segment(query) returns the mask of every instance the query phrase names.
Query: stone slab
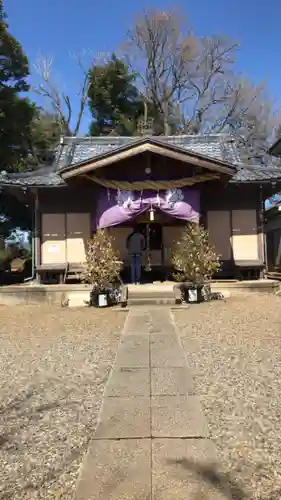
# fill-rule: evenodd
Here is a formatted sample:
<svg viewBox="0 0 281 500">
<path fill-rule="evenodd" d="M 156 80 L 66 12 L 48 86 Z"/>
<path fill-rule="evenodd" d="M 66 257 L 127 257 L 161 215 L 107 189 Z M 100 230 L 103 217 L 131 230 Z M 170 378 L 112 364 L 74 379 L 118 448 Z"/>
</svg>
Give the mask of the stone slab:
<svg viewBox="0 0 281 500">
<path fill-rule="evenodd" d="M 192 394 L 194 390 L 194 381 L 190 371 L 187 367 L 175 367 L 169 368 L 151 368 L 151 395 L 178 395 Z"/>
<path fill-rule="evenodd" d="M 172 334 L 176 332 L 172 323 L 169 309 L 161 309 L 159 310 L 155 309 L 150 311 L 151 316 L 150 333 L 153 334 Z"/>
<path fill-rule="evenodd" d="M 102 438 L 106 439 L 135 438 L 149 438 L 151 434 L 150 427 L 150 397 L 138 397 L 136 398 L 106 398 L 104 402 L 100 418 L 100 421 L 96 430 L 95 436 L 96 440 Z"/>
<path fill-rule="evenodd" d="M 162 349 L 168 349 L 176 347 L 181 348 L 177 334 L 173 333 L 174 334 L 151 334 L 150 337 L 150 348 L 155 350 Z"/>
<path fill-rule="evenodd" d="M 148 368 L 125 367 L 121 367 L 115 366 L 107 385 L 105 397 L 119 397 L 142 396 L 148 396 L 150 393 L 150 376 Z"/>
<path fill-rule="evenodd" d="M 151 413 L 152 427 L 151 432 L 153 437 L 170 438 L 199 438 L 208 437 L 208 428 L 207 423 L 199 398 L 195 396 L 188 396 L 178 395 L 176 396 L 152 396 L 151 401 Z"/>
<path fill-rule="evenodd" d="M 164 349 L 153 347 L 151 347 L 150 352 L 150 357 L 151 367 L 186 367 L 186 359 L 182 348 L 178 345 L 174 345 L 173 347 Z"/>
<path fill-rule="evenodd" d="M 149 336 L 149 328 L 150 318 L 148 313 L 146 313 L 142 310 L 139 311 L 135 309 L 130 311 L 125 324 L 123 332 L 123 336 L 128 335 L 140 335 Z"/>
<path fill-rule="evenodd" d="M 127 335 L 122 335 L 120 341 L 119 348 L 124 347 L 131 348 L 135 348 L 137 347 L 142 349 L 143 348 L 149 348 L 149 336 L 147 335 L 133 335 L 125 334 Z"/>
<path fill-rule="evenodd" d="M 226 500 L 230 500 L 229 489 L 218 472 L 218 468 L 214 444 L 210 441 L 205 439 L 200 440 L 196 439 L 190 439 L 186 440 L 178 439 L 156 439 L 152 441 L 152 500 Z"/>
<path fill-rule="evenodd" d="M 116 367 L 149 367 L 149 349 L 148 345 L 145 347 L 128 347 L 124 344 L 119 346 L 115 363 Z"/>
<path fill-rule="evenodd" d="M 151 500 L 151 461 L 150 440 L 141 439 L 141 440 L 130 439 L 118 441 L 110 440 L 96 440 L 91 443 L 83 462 L 78 482 L 74 496 L 74 500 Z"/>
</svg>

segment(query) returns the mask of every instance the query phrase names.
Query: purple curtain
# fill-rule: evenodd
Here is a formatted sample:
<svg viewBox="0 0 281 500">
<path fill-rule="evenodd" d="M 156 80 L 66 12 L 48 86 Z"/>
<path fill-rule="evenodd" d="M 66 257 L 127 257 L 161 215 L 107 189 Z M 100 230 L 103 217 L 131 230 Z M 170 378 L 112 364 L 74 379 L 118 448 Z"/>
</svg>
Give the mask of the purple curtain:
<svg viewBox="0 0 281 500">
<path fill-rule="evenodd" d="M 117 225 L 133 219 L 151 208 L 160 210 L 166 214 L 179 219 L 192 222 L 199 222 L 200 210 L 200 192 L 198 189 L 190 188 L 174 189 L 159 192 L 153 191 L 136 192 L 107 189 L 101 188 L 99 192 L 99 198 L 97 201 L 97 206 L 96 219 L 93 223 L 93 231 L 97 228 L 104 228 Z"/>
</svg>

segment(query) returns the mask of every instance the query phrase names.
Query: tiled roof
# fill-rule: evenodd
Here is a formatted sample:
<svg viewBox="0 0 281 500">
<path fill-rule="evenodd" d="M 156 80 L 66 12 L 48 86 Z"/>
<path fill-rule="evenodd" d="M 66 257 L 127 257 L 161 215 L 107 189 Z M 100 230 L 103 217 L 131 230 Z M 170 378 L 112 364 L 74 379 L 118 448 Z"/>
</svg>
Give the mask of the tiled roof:
<svg viewBox="0 0 281 500">
<path fill-rule="evenodd" d="M 137 143 L 145 137 L 122 137 L 106 136 L 108 137 L 72 138 L 65 138 L 58 154 L 57 160 L 59 169 L 88 160 L 118 149 L 127 145 Z M 176 146 L 184 150 L 200 154 L 209 158 L 227 162 L 231 164 L 235 164 L 239 163 L 239 158 L 234 141 L 228 136 L 221 134 L 215 135 L 198 135 L 166 136 L 148 137 L 155 140 L 155 141 Z"/>
<path fill-rule="evenodd" d="M 57 160 L 58 169 L 64 168 L 64 167 L 76 164 L 118 149 L 123 146 L 127 145 L 136 141 L 135 137 L 87 137 L 83 138 L 65 138 L 63 143 L 58 151 Z"/>
<path fill-rule="evenodd" d="M 273 182 L 281 179 L 281 167 L 267 166 L 260 167 L 256 165 L 257 166 L 249 165 L 239 165 L 237 172 L 233 177 L 230 182 L 239 182 L 243 183 L 252 182 Z"/>
<path fill-rule="evenodd" d="M 65 185 L 65 183 L 54 167 L 54 164 L 49 166 L 45 166 L 29 172 L 9 174 L 4 171 L 0 172 L 0 186 L 10 186 L 8 185 L 27 187 L 31 186 L 44 187 L 53 187 Z"/>
<path fill-rule="evenodd" d="M 35 171 L 21 174 L 12 174 L 0 173 L 0 185 L 31 186 L 43 186 L 50 187 L 63 186 L 65 183 L 60 176 L 60 172 L 63 168 L 84 162 L 92 158 L 96 158 L 110 152 L 138 142 L 145 139 L 144 137 L 119 137 L 110 136 L 106 137 L 64 138 L 57 151 L 56 159 L 54 165 L 42 167 Z M 281 180 L 281 168 L 273 165 L 268 166 L 246 165 L 241 162 L 238 150 L 234 139 L 223 134 L 215 134 L 217 135 L 169 136 L 170 137 L 159 136 L 150 138 L 162 144 L 170 144 L 183 150 L 199 154 L 207 158 L 221 161 L 236 167 L 237 171 L 230 182 L 246 183 L 247 182 L 268 182 L 276 180 Z"/>
</svg>

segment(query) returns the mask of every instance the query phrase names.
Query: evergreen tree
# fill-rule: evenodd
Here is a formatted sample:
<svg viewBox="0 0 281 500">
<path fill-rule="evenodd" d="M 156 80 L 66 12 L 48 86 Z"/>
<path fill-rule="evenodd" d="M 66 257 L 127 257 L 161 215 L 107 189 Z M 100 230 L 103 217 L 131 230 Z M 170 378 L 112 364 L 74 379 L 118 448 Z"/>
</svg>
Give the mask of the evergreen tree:
<svg viewBox="0 0 281 500">
<path fill-rule="evenodd" d="M 31 125 L 30 150 L 30 165 L 46 164 L 53 163 L 55 148 L 58 146 L 61 134 L 61 128 L 58 116 L 45 111 L 43 109 L 37 108 L 33 119 Z"/>
<path fill-rule="evenodd" d="M 89 135 L 106 135 L 110 132 L 114 132 L 118 135 L 132 135 L 135 131 L 137 127 L 137 120 L 143 113 L 143 103 L 139 93 L 134 84 L 136 74 L 130 74 L 127 65 L 113 53 L 110 60 L 105 65 L 95 66 L 90 69 L 90 83 L 88 92 L 89 106 L 93 119 L 89 131 Z"/>
<path fill-rule="evenodd" d="M 0 108 L 0 162 L 1 168 L 10 171 L 23 169 L 28 157 L 31 132 L 31 123 L 36 111 L 35 107 L 27 98 L 23 98 L 21 94 L 28 91 L 29 87 L 27 82 L 27 78 L 29 74 L 28 61 L 19 42 L 9 33 L 3 6 L 2 0 L 0 0 Z"/>
</svg>

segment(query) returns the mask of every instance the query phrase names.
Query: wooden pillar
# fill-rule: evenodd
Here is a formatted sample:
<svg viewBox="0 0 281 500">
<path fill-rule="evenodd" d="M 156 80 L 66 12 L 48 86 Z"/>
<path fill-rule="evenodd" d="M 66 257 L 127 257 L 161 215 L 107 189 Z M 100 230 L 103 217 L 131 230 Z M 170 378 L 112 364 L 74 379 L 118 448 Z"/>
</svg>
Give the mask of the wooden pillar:
<svg viewBox="0 0 281 500">
<path fill-rule="evenodd" d="M 41 263 L 41 215 L 39 205 L 39 199 L 38 188 L 35 192 L 34 214 L 34 242 L 35 264 L 35 270 L 36 268 L 37 270 Z M 40 275 L 41 274 L 36 271 L 36 280 L 40 283 L 41 279 Z"/>
<path fill-rule="evenodd" d="M 260 185 L 260 207 L 258 211 L 258 234 L 259 254 L 265 267 L 265 268 L 261 270 L 260 274 L 260 278 L 264 278 L 266 272 L 267 274 L 268 271 L 268 264 L 267 247 L 267 243 L 265 231 L 265 218 L 264 211 L 265 213 L 264 200 L 263 187 L 264 186 Z"/>
</svg>

